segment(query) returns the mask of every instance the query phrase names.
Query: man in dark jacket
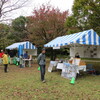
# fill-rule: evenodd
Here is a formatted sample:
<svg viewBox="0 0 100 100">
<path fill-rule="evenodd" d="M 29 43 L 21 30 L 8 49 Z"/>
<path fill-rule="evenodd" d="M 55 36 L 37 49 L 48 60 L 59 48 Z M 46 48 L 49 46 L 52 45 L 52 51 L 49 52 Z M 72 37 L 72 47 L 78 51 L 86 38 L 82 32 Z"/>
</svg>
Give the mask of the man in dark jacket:
<svg viewBox="0 0 100 100">
<path fill-rule="evenodd" d="M 46 63 L 45 58 L 45 52 L 46 52 L 44 48 L 43 47 L 41 54 L 39 55 L 37 61 L 38 59 L 38 63 L 40 67 L 41 77 L 41 81 L 44 82 L 45 82 L 45 77 L 44 79 L 45 73 L 45 67 Z"/>
</svg>

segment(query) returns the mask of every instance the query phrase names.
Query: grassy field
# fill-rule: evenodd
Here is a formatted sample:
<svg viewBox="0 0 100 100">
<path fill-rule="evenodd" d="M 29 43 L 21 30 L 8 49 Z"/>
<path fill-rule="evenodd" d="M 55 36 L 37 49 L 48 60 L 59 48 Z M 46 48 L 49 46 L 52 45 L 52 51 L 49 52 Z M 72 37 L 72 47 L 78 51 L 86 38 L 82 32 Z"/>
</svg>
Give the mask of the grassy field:
<svg viewBox="0 0 100 100">
<path fill-rule="evenodd" d="M 38 70 L 37 69 L 38 65 L 36 64 L 32 64 L 34 65 L 30 68 L 18 68 L 18 66 L 10 65 L 9 66 L 9 71 L 8 73 L 4 73 L 3 70 L 3 66 L 0 66 L 0 100 L 100 100 L 100 76 L 91 75 L 87 75 L 85 74 L 77 79 L 77 80 L 74 85 L 72 85 L 70 84 L 70 80 L 63 78 L 61 76 L 59 71 L 50 73 L 48 72 L 46 72 L 46 83 L 42 83 L 40 80 L 40 74 Z"/>
</svg>

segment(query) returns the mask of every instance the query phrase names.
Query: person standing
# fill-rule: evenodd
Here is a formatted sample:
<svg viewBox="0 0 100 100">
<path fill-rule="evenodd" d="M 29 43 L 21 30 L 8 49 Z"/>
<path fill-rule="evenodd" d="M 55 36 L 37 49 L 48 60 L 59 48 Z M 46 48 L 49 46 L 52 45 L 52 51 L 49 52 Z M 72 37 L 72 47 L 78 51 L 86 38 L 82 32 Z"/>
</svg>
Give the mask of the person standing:
<svg viewBox="0 0 100 100">
<path fill-rule="evenodd" d="M 28 59 L 29 58 L 28 53 L 28 51 L 26 51 L 23 56 L 24 59 Z M 29 64 L 28 60 L 25 60 L 25 66 L 29 66 Z"/>
<path fill-rule="evenodd" d="M 23 54 L 21 54 L 20 59 L 20 68 L 23 68 Z"/>
<path fill-rule="evenodd" d="M 4 70 L 5 73 L 7 73 L 8 63 L 8 56 L 6 52 L 4 52 L 3 57 Z"/>
<path fill-rule="evenodd" d="M 4 53 L 2 49 L 0 55 L 0 65 L 2 65 L 2 57 Z"/>
<path fill-rule="evenodd" d="M 27 50 L 24 54 L 24 59 L 28 59 L 28 52 Z"/>
<path fill-rule="evenodd" d="M 1 59 L 4 53 L 3 50 L 1 50 Z"/>
<path fill-rule="evenodd" d="M 41 53 L 39 55 L 37 61 L 38 59 L 38 63 L 40 67 L 41 79 L 41 80 L 44 84 L 45 80 L 45 68 L 46 64 L 45 57 L 45 52 L 46 54 L 45 48 L 43 48 Z"/>
<path fill-rule="evenodd" d="M 14 55 L 14 51 L 12 49 L 9 54 L 10 58 L 10 64 L 13 64 Z"/>
</svg>

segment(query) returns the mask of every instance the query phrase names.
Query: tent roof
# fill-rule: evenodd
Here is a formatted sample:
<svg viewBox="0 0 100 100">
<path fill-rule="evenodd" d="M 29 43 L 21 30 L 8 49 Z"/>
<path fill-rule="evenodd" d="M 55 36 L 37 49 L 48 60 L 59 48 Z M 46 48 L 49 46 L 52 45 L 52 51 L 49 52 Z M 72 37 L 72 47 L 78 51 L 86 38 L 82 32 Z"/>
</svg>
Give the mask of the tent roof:
<svg viewBox="0 0 100 100">
<path fill-rule="evenodd" d="M 15 43 L 5 48 L 8 49 L 16 49 L 17 48 L 18 50 L 19 45 L 23 45 L 23 48 L 26 49 L 36 49 L 36 48 L 33 44 L 28 41 L 24 42 L 21 42 Z"/>
<path fill-rule="evenodd" d="M 45 47 L 52 47 L 65 46 L 75 44 L 79 44 L 83 45 L 81 44 L 86 45 L 100 45 L 100 38 L 93 29 L 89 29 L 91 30 L 88 30 L 81 32 L 73 34 L 63 36 L 55 38 L 55 39 L 48 43 L 43 46 Z"/>
</svg>

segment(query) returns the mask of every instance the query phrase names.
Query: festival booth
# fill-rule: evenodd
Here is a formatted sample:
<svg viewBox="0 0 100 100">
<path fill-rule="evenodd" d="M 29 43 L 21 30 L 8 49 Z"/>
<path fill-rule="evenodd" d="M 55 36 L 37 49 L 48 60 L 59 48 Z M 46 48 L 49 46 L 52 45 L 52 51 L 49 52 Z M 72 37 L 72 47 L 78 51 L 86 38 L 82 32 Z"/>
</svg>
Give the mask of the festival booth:
<svg viewBox="0 0 100 100">
<path fill-rule="evenodd" d="M 78 59 L 74 58 L 76 53 L 78 52 L 81 58 L 100 58 L 100 38 L 97 34 L 93 29 L 89 29 L 91 30 L 88 30 L 81 32 L 73 34 L 63 36 L 55 38 L 55 39 L 48 43 L 43 46 L 47 48 L 52 47 L 53 49 L 57 49 L 57 48 L 59 49 L 63 47 L 67 47 L 70 48 L 70 55 L 71 59 L 67 62 L 59 63 L 59 61 L 52 61 L 50 62 L 50 66 L 49 66 L 48 70 L 50 73 L 52 69 L 52 65 L 53 67 L 56 63 L 57 69 L 62 69 L 62 76 L 70 78 L 74 75 L 74 78 L 76 74 L 74 73 L 79 73 L 80 70 L 86 71 L 86 63 L 84 62 L 80 59 Z"/>
<path fill-rule="evenodd" d="M 23 59 L 24 65 L 25 68 L 25 61 L 29 61 L 29 66 L 31 66 L 30 61 L 31 63 L 32 57 L 33 56 L 37 56 L 37 49 L 33 44 L 28 41 L 25 42 L 21 42 L 15 43 L 5 48 L 11 50 L 15 49 L 19 52 L 17 53 L 18 57 L 22 56 L 20 55 L 23 54 L 27 51 L 28 51 L 28 55 L 30 55 L 30 58 L 28 59 Z"/>
</svg>

